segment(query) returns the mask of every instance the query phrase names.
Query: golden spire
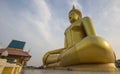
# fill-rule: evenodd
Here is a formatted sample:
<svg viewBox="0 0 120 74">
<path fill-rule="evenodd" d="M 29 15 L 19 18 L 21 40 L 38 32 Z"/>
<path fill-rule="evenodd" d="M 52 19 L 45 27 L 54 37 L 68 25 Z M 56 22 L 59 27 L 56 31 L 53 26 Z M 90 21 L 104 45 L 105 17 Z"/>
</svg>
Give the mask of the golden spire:
<svg viewBox="0 0 120 74">
<path fill-rule="evenodd" d="M 74 10 L 75 8 L 74 4 L 72 9 Z"/>
</svg>

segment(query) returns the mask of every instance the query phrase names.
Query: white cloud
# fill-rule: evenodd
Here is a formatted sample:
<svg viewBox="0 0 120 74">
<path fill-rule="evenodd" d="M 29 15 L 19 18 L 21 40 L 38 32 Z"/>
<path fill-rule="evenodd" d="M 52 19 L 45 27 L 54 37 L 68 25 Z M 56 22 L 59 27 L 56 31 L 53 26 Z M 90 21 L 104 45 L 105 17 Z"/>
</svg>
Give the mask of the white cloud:
<svg viewBox="0 0 120 74">
<path fill-rule="evenodd" d="M 29 62 L 33 65 L 37 65 L 42 63 L 40 61 L 44 53 L 48 51 L 46 48 L 48 48 L 48 49 L 52 47 L 51 45 L 52 39 L 52 34 L 50 30 L 50 26 L 51 27 L 49 22 L 51 18 L 51 13 L 49 9 L 49 8 L 44 0 L 38 1 L 39 0 L 35 0 L 31 3 L 33 3 L 36 8 L 37 9 L 33 9 L 36 10 L 37 15 L 30 12 L 32 11 L 28 9 L 19 11 L 19 13 L 15 13 L 15 10 L 11 11 L 11 6 L 10 6 L 5 3 L 4 3 L 2 8 L 1 10 L 2 12 L 0 20 L 1 19 L 0 25 L 1 24 L 3 24 L 1 28 L 2 31 L 4 31 L 4 33 L 0 32 L 3 36 L 2 41 L 5 42 L 5 39 L 7 43 L 5 44 L 8 44 L 8 38 L 11 42 L 12 39 L 23 40 L 21 41 L 26 41 L 28 46 L 26 46 L 27 51 L 30 47 L 31 51 L 31 53 L 33 57 L 30 59 L 33 59 Z M 10 19 L 8 18 L 9 16 L 10 18 Z"/>
</svg>

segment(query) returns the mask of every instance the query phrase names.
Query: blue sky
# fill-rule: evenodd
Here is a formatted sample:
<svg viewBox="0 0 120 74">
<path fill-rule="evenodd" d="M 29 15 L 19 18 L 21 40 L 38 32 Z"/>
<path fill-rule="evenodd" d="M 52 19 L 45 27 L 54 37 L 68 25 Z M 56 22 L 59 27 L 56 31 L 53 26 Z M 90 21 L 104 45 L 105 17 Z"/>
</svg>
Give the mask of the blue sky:
<svg viewBox="0 0 120 74">
<path fill-rule="evenodd" d="M 26 42 L 25 51 L 31 50 L 30 51 L 30 53 L 32 56 L 31 60 L 28 63 L 28 65 L 32 65 L 37 66 L 42 65 L 42 58 L 45 53 L 45 52 L 56 49 L 61 48 L 64 46 L 64 32 L 66 28 L 70 25 L 68 18 L 68 13 L 71 9 L 73 4 L 75 5 L 77 9 L 81 10 L 83 14 L 83 17 L 87 16 L 91 17 L 97 32 L 99 36 L 103 37 L 106 40 L 110 43 L 112 47 L 116 54 L 118 60 L 120 57 L 120 53 L 119 55 L 120 49 L 119 51 L 120 45 L 119 37 L 120 38 L 120 13 L 120 0 L 0 0 L 0 47 L 5 48 L 7 47 L 11 40 L 15 39 L 18 40 L 24 41 Z"/>
</svg>

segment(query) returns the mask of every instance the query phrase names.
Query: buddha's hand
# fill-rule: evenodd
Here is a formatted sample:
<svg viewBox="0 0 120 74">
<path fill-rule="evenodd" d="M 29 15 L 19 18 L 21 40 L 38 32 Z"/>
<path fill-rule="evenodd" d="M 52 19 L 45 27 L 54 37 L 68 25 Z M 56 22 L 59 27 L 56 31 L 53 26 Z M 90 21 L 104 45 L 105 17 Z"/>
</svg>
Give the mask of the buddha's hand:
<svg viewBox="0 0 120 74">
<path fill-rule="evenodd" d="M 46 64 L 46 61 L 48 57 L 50 54 L 48 51 L 44 56 L 43 59 L 43 63 Z"/>
</svg>

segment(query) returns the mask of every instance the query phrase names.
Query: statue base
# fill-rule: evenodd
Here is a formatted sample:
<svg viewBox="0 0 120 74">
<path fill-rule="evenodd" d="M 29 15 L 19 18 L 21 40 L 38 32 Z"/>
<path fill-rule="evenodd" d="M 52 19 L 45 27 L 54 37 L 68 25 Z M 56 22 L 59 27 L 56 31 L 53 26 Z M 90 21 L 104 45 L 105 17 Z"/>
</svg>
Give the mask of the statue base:
<svg viewBox="0 0 120 74">
<path fill-rule="evenodd" d="M 108 63 L 106 64 L 84 64 L 72 66 L 62 67 L 50 67 L 52 68 L 48 67 L 51 69 L 63 70 L 74 71 L 84 71 L 97 72 L 114 72 L 118 71 L 118 70 L 115 65 L 114 63 Z"/>
</svg>

